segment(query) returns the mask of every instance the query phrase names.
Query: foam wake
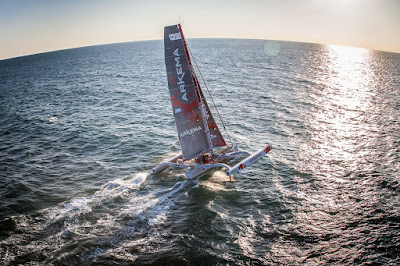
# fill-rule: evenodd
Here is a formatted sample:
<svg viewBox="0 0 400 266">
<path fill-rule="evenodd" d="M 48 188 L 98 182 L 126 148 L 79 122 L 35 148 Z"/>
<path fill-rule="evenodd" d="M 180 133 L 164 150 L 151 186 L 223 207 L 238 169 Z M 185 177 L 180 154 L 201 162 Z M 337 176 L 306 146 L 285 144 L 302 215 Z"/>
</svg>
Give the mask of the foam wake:
<svg viewBox="0 0 400 266">
<path fill-rule="evenodd" d="M 12 217 L 16 228 L 21 234 L 14 234 L 0 242 L 0 254 L 6 264 L 20 262 L 24 263 L 32 261 L 49 264 L 72 260 L 71 263 L 89 263 L 102 254 L 109 253 L 123 246 L 125 240 L 142 239 L 144 235 L 155 238 L 159 230 L 169 217 L 171 209 L 176 203 L 186 190 L 196 185 L 194 182 L 184 181 L 177 182 L 172 186 L 167 187 L 159 186 L 155 189 L 147 184 L 149 173 L 142 172 L 125 179 L 116 179 L 106 183 L 92 195 L 76 197 L 51 208 L 45 209 L 34 215 Z M 35 254 L 42 254 L 43 257 L 35 257 Z M 24 261 L 21 257 L 26 258 L 30 256 L 29 260 Z"/>
</svg>

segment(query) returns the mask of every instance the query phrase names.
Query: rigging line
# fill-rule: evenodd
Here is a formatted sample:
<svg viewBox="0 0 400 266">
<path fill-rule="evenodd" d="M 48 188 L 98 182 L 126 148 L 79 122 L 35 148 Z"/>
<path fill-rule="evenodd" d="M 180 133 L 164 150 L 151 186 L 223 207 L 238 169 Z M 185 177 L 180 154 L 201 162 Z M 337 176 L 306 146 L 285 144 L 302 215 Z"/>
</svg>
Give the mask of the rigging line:
<svg viewBox="0 0 400 266">
<path fill-rule="evenodd" d="M 206 88 L 211 100 L 216 111 L 224 129 L 228 137 L 231 144 L 232 146 L 233 144 L 233 143 L 229 134 L 226 128 L 221 116 L 210 92 L 206 82 L 205 81 L 194 57 L 189 47 L 187 45 L 187 48 L 193 60 L 204 84 Z"/>
</svg>

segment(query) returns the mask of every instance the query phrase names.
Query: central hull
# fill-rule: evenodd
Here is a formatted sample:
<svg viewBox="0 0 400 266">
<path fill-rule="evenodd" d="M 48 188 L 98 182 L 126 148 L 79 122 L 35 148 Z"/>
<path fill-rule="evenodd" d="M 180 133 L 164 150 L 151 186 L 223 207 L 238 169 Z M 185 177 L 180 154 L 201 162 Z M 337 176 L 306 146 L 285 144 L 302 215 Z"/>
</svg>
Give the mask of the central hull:
<svg viewBox="0 0 400 266">
<path fill-rule="evenodd" d="M 192 170 L 187 170 L 185 173 L 185 178 L 189 180 L 194 179 L 203 175 L 210 171 L 214 170 L 216 169 L 208 168 L 204 168 L 200 166 L 196 168 L 195 168 Z"/>
<path fill-rule="evenodd" d="M 208 172 L 217 167 L 227 167 L 224 163 L 230 160 L 234 162 L 236 158 L 237 146 L 230 146 L 216 153 L 216 159 L 209 163 L 196 163 L 195 160 L 184 161 L 182 158 L 182 154 L 177 155 L 174 157 L 165 160 L 160 164 L 151 171 L 155 174 L 167 169 L 180 168 L 186 169 L 185 174 L 186 179 L 194 179 Z M 229 154 L 235 154 L 234 156 L 229 156 Z"/>
</svg>

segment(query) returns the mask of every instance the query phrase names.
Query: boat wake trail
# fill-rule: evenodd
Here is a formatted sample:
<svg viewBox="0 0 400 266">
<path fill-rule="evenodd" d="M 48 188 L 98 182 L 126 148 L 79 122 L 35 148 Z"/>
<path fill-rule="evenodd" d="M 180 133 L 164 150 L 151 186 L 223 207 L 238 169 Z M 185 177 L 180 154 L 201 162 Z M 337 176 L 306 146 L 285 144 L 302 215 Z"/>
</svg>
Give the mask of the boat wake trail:
<svg viewBox="0 0 400 266">
<path fill-rule="evenodd" d="M 77 197 L 51 208 L 45 209 L 34 215 L 23 215 L 10 218 L 14 224 L 11 236 L 0 241 L 0 256 L 4 265 L 34 262 L 48 264 L 58 263 L 77 264 L 84 264 L 98 262 L 112 254 L 113 258 L 134 261 L 135 259 L 130 252 L 122 252 L 128 247 L 134 247 L 139 248 L 144 243 L 166 241 L 160 234 L 167 225 L 171 209 L 188 190 L 197 184 L 192 181 L 178 181 L 172 187 L 171 184 L 154 186 L 148 183 L 149 173 L 137 173 L 126 179 L 118 179 L 108 182 L 92 195 L 85 197 Z"/>
</svg>

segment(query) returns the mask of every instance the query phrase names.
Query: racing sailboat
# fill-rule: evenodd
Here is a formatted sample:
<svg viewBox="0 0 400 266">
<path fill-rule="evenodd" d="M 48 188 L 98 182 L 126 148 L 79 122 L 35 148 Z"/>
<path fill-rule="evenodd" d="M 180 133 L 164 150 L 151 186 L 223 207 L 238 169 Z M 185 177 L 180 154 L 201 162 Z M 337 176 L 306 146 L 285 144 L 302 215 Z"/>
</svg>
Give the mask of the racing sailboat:
<svg viewBox="0 0 400 266">
<path fill-rule="evenodd" d="M 169 89 L 172 107 L 181 147 L 182 153 L 172 158 L 166 159 L 153 169 L 153 173 L 157 173 L 168 168 L 186 168 L 185 175 L 187 179 L 193 179 L 203 174 L 207 171 L 214 168 L 225 168 L 226 174 L 230 177 L 234 174 L 256 162 L 264 156 L 272 149 L 271 145 L 267 145 L 258 151 L 252 154 L 245 151 L 238 151 L 237 145 L 233 144 L 227 145 L 216 123 L 204 96 L 194 69 L 192 62 L 191 54 L 183 34 L 180 24 L 164 27 L 164 38 L 165 58 Z M 233 162 L 237 162 L 240 157 L 247 157 L 232 167 L 228 165 Z M 221 119 L 223 127 L 225 128 Z"/>
</svg>

